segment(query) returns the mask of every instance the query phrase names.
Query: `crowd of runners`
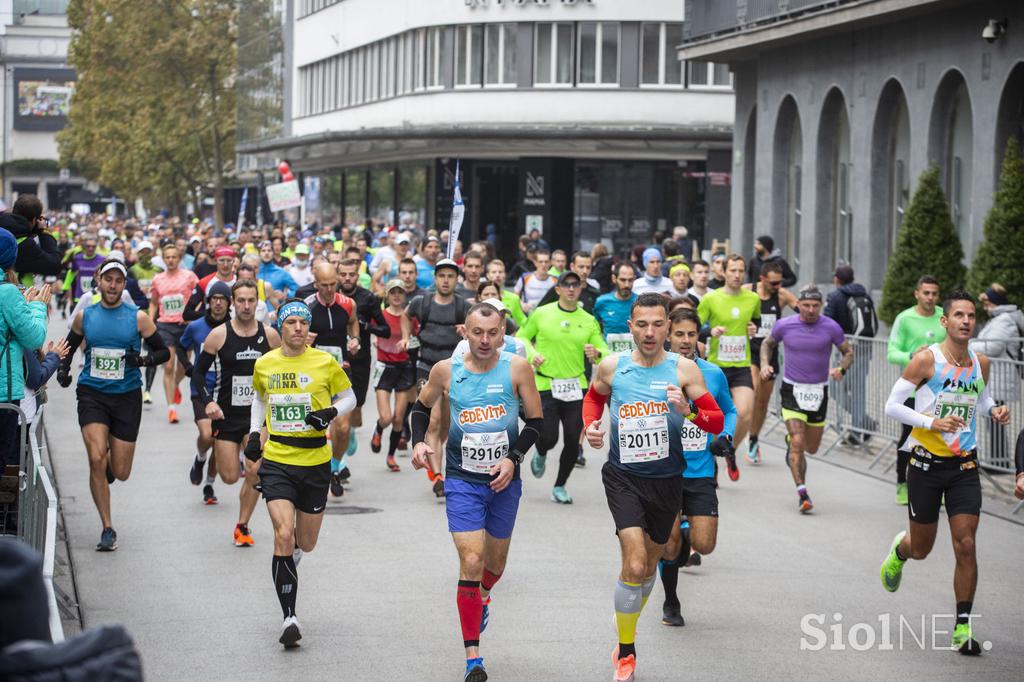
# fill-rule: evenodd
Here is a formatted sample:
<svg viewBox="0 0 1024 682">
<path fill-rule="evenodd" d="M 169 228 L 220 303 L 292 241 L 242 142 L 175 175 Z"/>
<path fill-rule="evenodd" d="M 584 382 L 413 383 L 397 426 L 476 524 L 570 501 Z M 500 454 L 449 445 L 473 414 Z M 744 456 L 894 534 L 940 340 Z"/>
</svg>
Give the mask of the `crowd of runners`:
<svg viewBox="0 0 1024 682">
<path fill-rule="evenodd" d="M 618 634 L 612 658 L 614 680 L 635 679 L 637 621 L 659 578 L 664 588 L 662 623 L 684 625 L 677 589 L 679 570 L 715 550 L 719 513 L 717 487 L 740 480 L 742 466 L 758 466 L 766 455 L 758 440 L 777 381 L 798 513 L 811 513 L 806 457 L 818 452 L 827 418 L 830 382 L 840 384 L 855 358 L 843 324 L 824 314 L 824 293 L 814 285 L 785 289 L 789 267 L 775 259 L 758 260 L 755 273 L 742 256 L 727 253 L 712 261 L 666 256 L 662 247 L 638 248 L 634 262 L 586 252 L 550 252 L 542 239 L 530 241 L 511 270 L 486 241 L 443 257 L 448 235 L 418 231 L 301 230 L 279 226 L 220 230 L 207 223 L 158 219 L 146 225 L 100 219 L 57 227 L 64 271 L 25 295 L 26 308 L 48 305 L 67 319 L 66 346 L 56 374 L 63 388 L 75 381 L 79 423 L 90 466 L 90 488 L 100 519 L 99 552 L 118 549 L 109 487 L 129 480 L 144 410 L 157 410 L 151 391 L 160 372 L 168 423 L 181 424 L 189 395 L 193 426 L 179 426 L 196 444 L 182 455 L 182 472 L 205 505 L 219 504 L 228 487 L 238 483 L 238 517 L 223 537 L 238 547 L 272 546 L 272 581 L 282 609 L 281 644 L 295 647 L 302 636 L 296 610 L 299 560 L 315 548 L 328 499 L 342 497 L 353 473 L 349 458 L 358 448 L 381 454 L 379 465 L 398 473 L 400 453 L 427 474 L 422 494 L 442 498 L 458 557 L 457 606 L 466 656 L 465 680 L 486 680 L 480 640 L 491 615 L 491 593 L 504 572 L 528 463 L 531 477 L 550 480 L 552 502 L 571 505 L 570 481 L 575 468 L 590 466 L 583 444 L 602 457 L 601 477 L 621 550 L 621 572 L 608 583 Z M 898 502 L 908 504 L 909 526 L 895 537 L 880 572 L 885 590 L 897 590 L 906 561 L 926 558 L 936 538 L 940 506 L 945 505 L 956 556 L 954 587 L 958 619 L 952 643 L 962 654 L 980 653 L 969 624 L 977 573 L 974 543 L 982 500 L 977 464 L 977 416 L 1007 423 L 1009 412 L 989 395 L 989 359 L 967 348 L 976 324 L 976 301 L 964 291 L 940 292 L 934 277 L 921 277 L 915 306 L 899 316 L 888 359 L 905 367 L 886 404 L 886 415 L 907 427 L 900 449 Z M 249 526 L 261 495 L 267 503 L 274 539 L 256 537 Z M 356 441 L 367 398 L 374 400 L 376 420 L 369 443 Z"/>
</svg>

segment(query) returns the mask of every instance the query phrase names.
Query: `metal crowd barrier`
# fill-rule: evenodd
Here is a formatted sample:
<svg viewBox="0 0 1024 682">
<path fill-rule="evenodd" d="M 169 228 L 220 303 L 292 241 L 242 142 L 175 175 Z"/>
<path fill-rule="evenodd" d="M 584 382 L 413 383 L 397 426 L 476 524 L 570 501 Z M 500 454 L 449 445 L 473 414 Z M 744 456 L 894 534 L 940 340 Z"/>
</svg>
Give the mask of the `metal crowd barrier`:
<svg viewBox="0 0 1024 682">
<path fill-rule="evenodd" d="M 828 427 L 835 431 L 839 437 L 821 455 L 826 455 L 841 444 L 860 445 L 872 442 L 881 444 L 866 468 L 873 469 L 889 456 L 884 473 L 895 467 L 895 452 L 903 430 L 899 423 L 885 415 L 885 404 L 892 387 L 902 373 L 902 368 L 887 361 L 887 338 L 846 337 L 854 350 L 854 361 L 841 382 L 829 381 Z M 989 389 L 997 402 L 1007 405 L 1010 411 L 1010 423 L 1005 426 L 997 424 L 987 415 L 978 415 L 978 456 L 982 472 L 997 490 L 1005 494 L 1010 493 L 992 473 L 1015 473 L 1014 446 L 1017 435 L 1024 427 L 1024 362 L 1004 357 L 990 358 Z M 778 418 L 780 414 L 779 390 L 782 382 L 777 380 L 768 413 Z M 839 355 L 837 351 L 833 357 L 833 367 L 838 363 Z M 780 350 L 780 362 L 784 363 L 784 345 Z M 1024 508 L 1023 502 L 1013 512 Z M 777 422 L 768 432 L 777 427 Z"/>
<path fill-rule="evenodd" d="M 58 498 L 46 465 L 48 453 L 46 444 L 44 406 L 40 406 L 31 423 L 26 423 L 25 415 L 18 407 L 4 402 L 0 408 L 17 410 L 20 418 L 20 459 L 18 473 L 18 494 L 16 507 L 17 521 L 17 537 L 43 555 L 43 577 L 48 596 L 51 637 L 55 643 L 63 641 L 64 637 L 57 597 L 58 590 L 53 581 L 56 556 L 56 545 L 58 521 Z"/>
</svg>

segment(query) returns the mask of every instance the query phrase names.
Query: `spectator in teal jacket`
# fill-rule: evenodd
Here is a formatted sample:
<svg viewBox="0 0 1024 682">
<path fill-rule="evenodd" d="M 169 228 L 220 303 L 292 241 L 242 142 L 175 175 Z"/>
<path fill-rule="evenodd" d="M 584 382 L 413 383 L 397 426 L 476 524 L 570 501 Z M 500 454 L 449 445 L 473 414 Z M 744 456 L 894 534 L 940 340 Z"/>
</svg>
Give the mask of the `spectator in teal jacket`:
<svg viewBox="0 0 1024 682">
<path fill-rule="evenodd" d="M 0 269 L 4 274 L 4 280 L 0 285 L 0 403 L 18 404 L 24 396 L 24 365 L 22 357 L 22 349 L 35 350 L 41 347 L 45 339 L 47 306 L 49 299 L 49 285 L 45 286 L 42 291 L 31 288 L 23 294 L 19 288 L 14 268 L 18 248 L 15 237 L 8 230 L 0 229 Z M 0 467 L 18 463 L 19 441 L 18 413 L 4 408 L 0 413 Z"/>
</svg>

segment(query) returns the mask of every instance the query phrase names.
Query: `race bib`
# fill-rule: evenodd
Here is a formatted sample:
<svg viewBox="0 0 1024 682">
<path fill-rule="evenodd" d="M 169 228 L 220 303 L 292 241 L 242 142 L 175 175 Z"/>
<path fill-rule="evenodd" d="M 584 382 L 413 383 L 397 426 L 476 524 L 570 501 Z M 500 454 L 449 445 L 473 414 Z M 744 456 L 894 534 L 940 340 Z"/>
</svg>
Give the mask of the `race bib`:
<svg viewBox="0 0 1024 682">
<path fill-rule="evenodd" d="M 746 360 L 746 353 L 748 340 L 746 336 L 723 336 L 719 337 L 718 356 L 718 360 L 726 362 L 742 362 Z"/>
<path fill-rule="evenodd" d="M 305 422 L 305 418 L 312 410 L 311 393 L 295 393 L 293 394 L 273 394 L 269 395 L 270 409 L 270 426 L 272 431 L 286 433 L 303 432 L 311 429 Z"/>
<path fill-rule="evenodd" d="M 178 294 L 164 296 L 161 300 L 161 303 L 166 314 L 175 314 L 183 312 L 185 303 L 183 295 Z"/>
<path fill-rule="evenodd" d="M 378 361 L 373 366 L 371 374 L 371 385 L 375 390 L 386 368 L 385 364 Z"/>
<path fill-rule="evenodd" d="M 419 338 L 415 336 L 410 336 L 407 347 L 408 350 L 412 350 L 420 348 L 421 344 Z"/>
<path fill-rule="evenodd" d="M 582 389 L 579 382 L 575 377 L 570 379 L 551 379 L 551 389 L 552 397 L 557 400 L 569 402 L 583 399 Z"/>
<path fill-rule="evenodd" d="M 317 348 L 331 355 L 340 366 L 343 361 L 343 351 L 341 347 L 324 345 L 318 345 Z"/>
<path fill-rule="evenodd" d="M 934 412 L 935 417 L 942 418 L 956 415 L 965 422 L 965 426 L 958 430 L 959 432 L 968 430 L 974 417 L 977 400 L 977 395 L 947 392 L 941 392 L 937 397 Z"/>
<path fill-rule="evenodd" d="M 124 379 L 125 357 L 125 349 L 91 348 L 91 357 L 90 375 L 94 378 L 114 381 Z"/>
<path fill-rule="evenodd" d="M 252 405 L 254 394 L 254 390 L 252 384 L 252 376 L 232 376 L 231 405 L 235 407 L 247 407 Z"/>
<path fill-rule="evenodd" d="M 93 276 L 85 276 L 81 276 L 79 281 L 79 285 L 82 291 L 85 292 L 91 289 L 93 285 Z"/>
<path fill-rule="evenodd" d="M 462 459 L 461 468 L 467 472 L 481 474 L 489 474 L 491 467 L 507 455 L 509 450 L 509 440 L 506 430 L 496 432 L 472 433 L 463 433 L 461 447 Z"/>
<path fill-rule="evenodd" d="M 636 464 L 664 459 L 669 456 L 669 448 L 667 424 L 667 417 L 663 415 L 650 417 L 628 418 L 620 418 L 618 422 L 619 457 L 621 464 Z"/>
<path fill-rule="evenodd" d="M 774 325 L 777 320 L 777 314 L 770 314 L 762 313 L 760 319 L 760 325 L 758 328 L 756 335 L 757 338 L 765 338 L 770 335 Z"/>
<path fill-rule="evenodd" d="M 695 424 L 688 420 L 684 420 L 681 430 L 681 438 L 682 448 L 684 452 L 700 452 L 706 449 L 708 441 L 708 433 L 700 428 Z"/>
<path fill-rule="evenodd" d="M 798 407 L 802 410 L 808 412 L 816 412 L 821 406 L 825 392 L 825 384 L 802 384 L 798 383 L 793 385 L 793 394 Z"/>
<path fill-rule="evenodd" d="M 611 352 L 615 353 L 624 352 L 632 352 L 636 348 L 634 340 L 631 334 L 627 333 L 616 333 L 612 334 L 608 334 L 606 338 L 607 343 Z"/>
</svg>

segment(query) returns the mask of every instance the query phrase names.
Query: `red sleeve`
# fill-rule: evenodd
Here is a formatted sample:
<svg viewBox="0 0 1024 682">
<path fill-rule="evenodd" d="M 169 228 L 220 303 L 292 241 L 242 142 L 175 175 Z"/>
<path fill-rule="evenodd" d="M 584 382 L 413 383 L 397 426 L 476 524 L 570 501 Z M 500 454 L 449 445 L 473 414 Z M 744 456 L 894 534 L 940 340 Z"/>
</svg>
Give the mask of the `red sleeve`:
<svg viewBox="0 0 1024 682">
<path fill-rule="evenodd" d="M 601 419 L 603 414 L 604 406 L 608 401 L 611 396 L 601 394 L 595 390 L 592 383 L 583 399 L 582 413 L 584 429 L 588 428 L 590 424 Z"/>
<path fill-rule="evenodd" d="M 340 293 L 336 293 L 336 302 L 347 312 L 350 318 L 354 315 L 354 300 Z"/>
<path fill-rule="evenodd" d="M 714 398 L 709 391 L 692 402 L 697 409 L 693 421 L 699 428 L 713 434 L 721 433 L 724 427 L 724 415 Z"/>
</svg>

